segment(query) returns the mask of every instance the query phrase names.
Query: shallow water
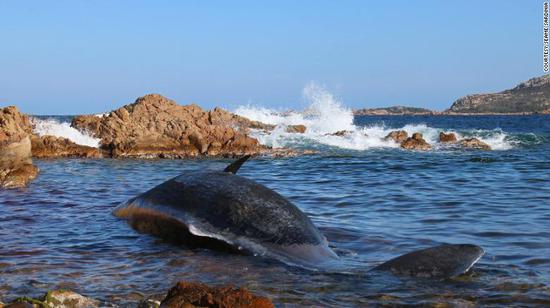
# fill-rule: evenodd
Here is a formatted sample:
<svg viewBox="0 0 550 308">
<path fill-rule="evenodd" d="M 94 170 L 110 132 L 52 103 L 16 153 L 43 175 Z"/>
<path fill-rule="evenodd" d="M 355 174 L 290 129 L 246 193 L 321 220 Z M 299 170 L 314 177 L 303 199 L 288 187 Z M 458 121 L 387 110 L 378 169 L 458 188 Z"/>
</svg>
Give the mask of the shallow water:
<svg viewBox="0 0 550 308">
<path fill-rule="evenodd" d="M 340 256 L 344 269 L 340 272 L 310 271 L 257 257 L 237 255 L 173 245 L 134 231 L 124 222 L 111 215 L 111 210 L 119 203 L 144 191 L 185 170 L 222 169 L 230 160 L 34 160 L 41 170 L 40 176 L 26 189 L 0 192 L 0 300 L 7 301 L 22 295 L 38 296 L 54 288 L 68 288 L 110 303 L 133 306 L 140 297 L 166 292 L 177 280 L 195 280 L 213 284 L 233 283 L 270 297 L 279 306 L 304 305 L 350 307 L 371 304 L 423 305 L 440 302 L 459 304 L 550 306 L 550 116 L 406 117 L 359 117 L 354 121 L 359 128 L 382 127 L 388 130 L 407 126 L 431 131 L 454 130 L 463 135 L 474 134 L 483 135 L 500 134 L 509 147 L 493 151 L 465 151 L 441 147 L 429 152 L 405 151 L 391 147 L 369 147 L 363 150 L 352 150 L 297 136 L 287 136 L 291 145 L 318 149 L 320 154 L 286 159 L 253 158 L 240 169 L 239 174 L 264 184 L 288 198 L 311 217 Z M 367 270 L 382 262 L 409 251 L 436 245 L 441 243 L 473 243 L 483 247 L 487 253 L 469 274 L 452 280 L 440 281 L 370 275 Z"/>
</svg>

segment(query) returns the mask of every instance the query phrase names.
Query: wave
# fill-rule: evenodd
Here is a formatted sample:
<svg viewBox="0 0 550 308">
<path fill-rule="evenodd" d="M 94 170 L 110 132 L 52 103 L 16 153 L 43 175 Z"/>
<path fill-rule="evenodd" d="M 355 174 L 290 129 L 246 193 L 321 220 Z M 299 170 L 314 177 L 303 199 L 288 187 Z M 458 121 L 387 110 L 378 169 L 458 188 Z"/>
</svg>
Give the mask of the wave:
<svg viewBox="0 0 550 308">
<path fill-rule="evenodd" d="M 43 119 L 32 117 L 31 120 L 33 128 L 34 133 L 40 136 L 49 135 L 66 138 L 77 144 L 93 147 L 99 147 L 100 139 L 91 136 L 83 133 L 70 126 L 70 123 L 60 121 L 56 119 L 50 118 Z"/>
<path fill-rule="evenodd" d="M 477 138 L 491 146 L 492 150 L 507 150 L 525 144 L 525 136 L 512 136 L 499 129 L 487 130 L 456 130 L 445 128 L 431 127 L 424 124 L 408 124 L 401 127 L 389 127 L 383 124 L 364 126 L 355 125 L 352 110 L 344 106 L 343 103 L 325 89 L 311 82 L 303 91 L 303 95 L 309 105 L 304 111 L 282 111 L 261 107 L 247 105 L 238 107 L 234 112 L 239 115 L 247 118 L 276 126 L 273 131 L 267 132 L 258 130 L 252 131 L 252 136 L 258 139 L 264 145 L 275 147 L 315 147 L 319 145 L 323 145 L 352 150 L 366 150 L 372 148 L 396 148 L 400 146 L 392 141 L 382 140 L 386 135 L 395 130 L 405 130 L 410 135 L 416 132 L 422 133 L 425 140 L 434 146 L 434 150 L 450 148 L 449 146 L 438 143 L 439 133 L 443 131 L 455 133 L 458 138 Z M 304 134 L 286 132 L 286 126 L 304 124 L 308 128 Z M 346 132 L 338 135 L 333 134 L 337 132 Z"/>
</svg>

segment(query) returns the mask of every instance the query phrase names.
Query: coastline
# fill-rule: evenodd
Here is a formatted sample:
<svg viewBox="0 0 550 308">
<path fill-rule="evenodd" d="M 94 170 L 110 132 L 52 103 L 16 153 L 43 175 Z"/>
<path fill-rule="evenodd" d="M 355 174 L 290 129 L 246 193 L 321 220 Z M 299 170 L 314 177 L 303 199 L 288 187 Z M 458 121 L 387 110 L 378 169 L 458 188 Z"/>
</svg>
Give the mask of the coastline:
<svg viewBox="0 0 550 308">
<path fill-rule="evenodd" d="M 354 116 L 521 116 L 544 115 L 550 115 L 550 110 L 546 111 L 540 112 L 529 112 L 507 113 L 496 113 L 492 112 L 480 113 L 464 113 L 446 112 L 442 112 L 422 113 L 398 113 L 400 114 L 392 113 L 358 113 L 354 112 Z"/>
</svg>

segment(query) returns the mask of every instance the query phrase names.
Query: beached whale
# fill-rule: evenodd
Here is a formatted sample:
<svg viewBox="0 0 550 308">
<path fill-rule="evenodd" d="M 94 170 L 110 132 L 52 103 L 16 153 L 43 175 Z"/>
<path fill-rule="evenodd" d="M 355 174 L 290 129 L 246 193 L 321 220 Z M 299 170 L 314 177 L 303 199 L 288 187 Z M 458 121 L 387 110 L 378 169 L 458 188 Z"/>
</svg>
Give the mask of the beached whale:
<svg viewBox="0 0 550 308">
<path fill-rule="evenodd" d="M 229 165 L 224 171 L 197 171 L 187 172 L 165 182 L 144 193 L 121 204 L 113 212 L 116 216 L 127 220 L 136 230 L 192 245 L 220 248 L 240 251 L 246 253 L 270 257 L 288 263 L 317 268 L 338 259 L 336 253 L 330 248 L 326 239 L 306 215 L 284 197 L 265 186 L 235 174 L 249 156 L 245 156 Z M 413 252 L 389 261 L 375 268 L 374 270 L 417 276 L 452 277 L 467 271 L 483 254 L 483 249 L 474 245 L 444 245 L 429 249 Z"/>
<path fill-rule="evenodd" d="M 161 184 L 150 190 L 118 206 L 114 212 L 116 216 L 127 219 L 136 229 L 188 243 L 220 246 L 227 245 L 248 253 L 267 256 L 293 263 L 313 266 L 320 262 L 332 259 L 337 259 L 337 255 L 328 247 L 328 242 L 306 215 L 284 197 L 263 185 L 235 174 L 239 168 L 249 157 L 245 156 L 227 167 L 224 171 L 195 171 L 182 174 Z"/>
</svg>

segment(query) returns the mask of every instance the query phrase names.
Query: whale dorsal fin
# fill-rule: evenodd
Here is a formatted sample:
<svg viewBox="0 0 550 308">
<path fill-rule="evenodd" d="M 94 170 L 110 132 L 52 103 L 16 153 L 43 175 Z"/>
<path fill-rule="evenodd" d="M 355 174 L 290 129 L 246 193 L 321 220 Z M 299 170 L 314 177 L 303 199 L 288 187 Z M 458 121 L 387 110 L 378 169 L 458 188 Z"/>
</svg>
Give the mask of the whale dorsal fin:
<svg viewBox="0 0 550 308">
<path fill-rule="evenodd" d="M 229 172 L 235 174 L 236 174 L 240 167 L 249 159 L 251 155 L 246 155 L 244 156 L 243 156 L 229 165 L 224 169 L 224 172 Z"/>
</svg>

